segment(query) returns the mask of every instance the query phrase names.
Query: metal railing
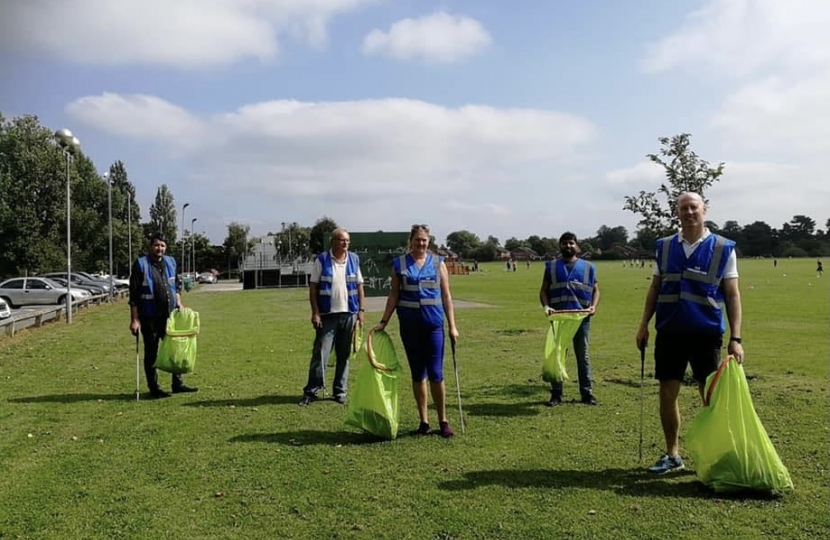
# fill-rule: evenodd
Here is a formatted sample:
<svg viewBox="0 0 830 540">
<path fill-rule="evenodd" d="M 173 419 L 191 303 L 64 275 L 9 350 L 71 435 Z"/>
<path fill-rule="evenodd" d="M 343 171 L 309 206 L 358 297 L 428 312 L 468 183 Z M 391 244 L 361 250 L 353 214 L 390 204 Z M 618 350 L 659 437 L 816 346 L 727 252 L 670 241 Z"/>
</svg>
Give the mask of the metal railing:
<svg viewBox="0 0 830 540">
<path fill-rule="evenodd" d="M 21 330 L 32 327 L 39 328 L 45 323 L 59 321 L 66 318 L 66 304 L 51 306 L 44 306 L 38 309 L 15 313 L 9 318 L 0 321 L 0 332 L 10 337 Z M 109 293 L 104 293 L 77 300 L 72 302 L 72 311 L 74 315 L 80 309 L 101 304 L 108 303 Z M 125 289 L 113 292 L 113 300 L 128 296 L 128 290 Z"/>
</svg>

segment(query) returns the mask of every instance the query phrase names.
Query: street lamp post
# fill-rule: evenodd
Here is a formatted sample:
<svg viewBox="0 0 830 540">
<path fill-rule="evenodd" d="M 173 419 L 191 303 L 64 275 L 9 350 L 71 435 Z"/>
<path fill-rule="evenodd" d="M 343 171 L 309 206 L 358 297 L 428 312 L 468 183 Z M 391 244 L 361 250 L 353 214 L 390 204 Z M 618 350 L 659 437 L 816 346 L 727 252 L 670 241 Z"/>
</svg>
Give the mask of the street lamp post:
<svg viewBox="0 0 830 540">
<path fill-rule="evenodd" d="M 182 267 L 180 271 L 182 274 L 186 273 L 185 252 L 185 210 L 189 205 L 189 203 L 185 203 L 182 207 L 182 221 L 181 236 L 182 234 L 181 243 L 181 261 Z"/>
<path fill-rule="evenodd" d="M 131 229 L 131 195 L 128 186 L 127 191 L 127 202 L 128 224 L 128 261 L 129 275 L 131 278 L 131 271 L 133 262 L 132 259 L 132 252 Z"/>
<path fill-rule="evenodd" d="M 112 216 L 112 185 L 113 181 L 109 172 L 106 172 L 102 175 L 108 186 L 108 206 L 109 228 L 109 268 L 108 270 L 109 280 L 108 300 L 111 304 L 113 297 L 113 239 Z"/>
<path fill-rule="evenodd" d="M 71 199 L 70 176 L 70 165 L 73 155 L 80 153 L 80 143 L 70 130 L 64 128 L 56 131 L 54 137 L 57 143 L 61 147 L 66 159 L 66 225 L 67 247 L 67 271 L 66 320 L 67 324 L 71 324 L 72 320 L 72 300 L 71 277 Z"/>
<path fill-rule="evenodd" d="M 193 234 L 194 224 L 197 220 L 197 218 L 193 218 L 191 221 L 190 239 L 192 256 L 192 263 L 191 270 L 194 274 L 196 273 L 195 254 L 195 242 L 193 238 Z"/>
</svg>

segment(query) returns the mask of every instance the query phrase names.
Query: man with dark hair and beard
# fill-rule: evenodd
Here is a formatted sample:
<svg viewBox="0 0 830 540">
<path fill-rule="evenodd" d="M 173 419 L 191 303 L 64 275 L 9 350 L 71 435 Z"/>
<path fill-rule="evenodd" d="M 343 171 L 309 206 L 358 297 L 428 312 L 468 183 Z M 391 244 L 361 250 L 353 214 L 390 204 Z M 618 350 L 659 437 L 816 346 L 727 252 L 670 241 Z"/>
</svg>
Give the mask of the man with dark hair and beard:
<svg viewBox="0 0 830 540">
<path fill-rule="evenodd" d="M 577 361 L 578 379 L 582 403 L 589 405 L 598 405 L 592 392 L 591 366 L 588 352 L 589 342 L 590 321 L 600 300 L 600 293 L 596 278 L 596 270 L 593 264 L 577 257 L 579 250 L 576 236 L 570 232 L 566 232 L 559 238 L 560 258 L 546 262 L 542 284 L 539 297 L 542 304 L 549 314 L 559 311 L 587 310 L 590 315 L 584 318 L 573 339 L 573 350 Z M 552 407 L 562 403 L 563 382 L 551 382 L 551 396 L 546 405 Z"/>
</svg>

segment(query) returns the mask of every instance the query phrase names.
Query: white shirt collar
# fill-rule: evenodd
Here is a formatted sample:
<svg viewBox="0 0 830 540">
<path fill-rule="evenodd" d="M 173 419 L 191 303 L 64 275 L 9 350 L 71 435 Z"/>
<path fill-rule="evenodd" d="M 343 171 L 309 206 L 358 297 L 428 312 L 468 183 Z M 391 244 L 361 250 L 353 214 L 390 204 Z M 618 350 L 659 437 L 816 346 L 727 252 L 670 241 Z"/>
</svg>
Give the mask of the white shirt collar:
<svg viewBox="0 0 830 540">
<path fill-rule="evenodd" d="M 709 229 L 705 227 L 701 236 L 697 240 L 693 242 L 689 242 L 683 235 L 682 228 L 678 233 L 682 243 L 690 247 L 698 245 L 700 243 L 712 234 Z"/>
</svg>

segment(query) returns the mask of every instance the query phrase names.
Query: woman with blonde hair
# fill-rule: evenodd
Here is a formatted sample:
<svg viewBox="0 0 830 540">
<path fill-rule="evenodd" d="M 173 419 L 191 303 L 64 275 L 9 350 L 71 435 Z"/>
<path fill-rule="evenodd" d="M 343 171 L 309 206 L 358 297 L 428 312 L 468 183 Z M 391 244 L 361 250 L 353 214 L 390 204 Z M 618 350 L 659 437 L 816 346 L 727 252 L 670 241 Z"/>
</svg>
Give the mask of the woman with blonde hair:
<svg viewBox="0 0 830 540">
<path fill-rule="evenodd" d="M 446 391 L 443 372 L 444 348 L 444 317 L 448 321 L 450 339 L 456 341 L 459 335 L 456 325 L 447 269 L 442 257 L 429 252 L 430 237 L 428 225 L 413 225 L 409 239 L 409 252 L 394 259 L 391 288 L 382 318 L 374 330 L 384 330 L 393 312 L 397 310 L 401 337 L 411 371 L 413 391 L 418 411 L 420 423 L 415 435 L 427 435 L 430 431 L 427 399 L 428 395 L 427 378 L 438 417 L 441 437 L 448 438 L 454 436 L 446 413 Z"/>
</svg>

